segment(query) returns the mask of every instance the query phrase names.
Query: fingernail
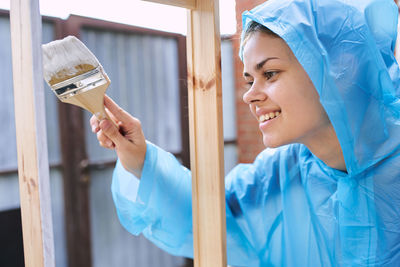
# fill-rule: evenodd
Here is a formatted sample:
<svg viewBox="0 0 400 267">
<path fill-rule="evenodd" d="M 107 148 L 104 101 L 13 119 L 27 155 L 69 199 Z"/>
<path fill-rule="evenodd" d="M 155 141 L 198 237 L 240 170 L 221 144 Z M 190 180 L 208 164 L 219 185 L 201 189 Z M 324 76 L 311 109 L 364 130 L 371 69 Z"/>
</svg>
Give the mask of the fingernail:
<svg viewBox="0 0 400 267">
<path fill-rule="evenodd" d="M 113 142 L 112 142 L 108 140 L 106 143 L 108 147 L 113 147 Z"/>
</svg>

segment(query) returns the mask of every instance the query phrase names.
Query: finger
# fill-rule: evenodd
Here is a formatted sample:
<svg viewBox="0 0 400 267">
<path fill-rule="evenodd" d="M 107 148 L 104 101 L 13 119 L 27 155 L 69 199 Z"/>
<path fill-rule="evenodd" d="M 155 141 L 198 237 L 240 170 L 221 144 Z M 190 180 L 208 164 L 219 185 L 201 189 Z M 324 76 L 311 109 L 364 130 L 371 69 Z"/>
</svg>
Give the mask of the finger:
<svg viewBox="0 0 400 267">
<path fill-rule="evenodd" d="M 108 108 L 105 108 L 105 110 L 109 117 L 118 125 L 119 123 L 119 121 L 114 115 Z"/>
<path fill-rule="evenodd" d="M 112 142 L 104 133 L 102 130 L 99 130 L 97 133 L 97 137 L 98 141 L 104 144 L 106 144 L 110 142 Z"/>
<path fill-rule="evenodd" d="M 95 133 L 99 131 L 100 130 L 99 126 L 99 122 L 97 118 L 95 118 L 97 117 L 93 115 L 90 119 L 90 123 L 92 132 Z"/>
<path fill-rule="evenodd" d="M 101 130 L 97 132 L 97 138 L 99 142 L 99 143 L 102 147 L 109 148 L 114 148 L 115 146 L 113 142 L 104 134 L 102 130 Z"/>
<path fill-rule="evenodd" d="M 116 146 L 123 145 L 127 142 L 116 127 L 112 124 L 112 122 L 106 119 L 100 122 L 99 126 L 101 129 L 102 134 L 103 134 L 115 144 Z"/>
<path fill-rule="evenodd" d="M 105 144 L 101 142 L 99 142 L 100 146 L 104 147 L 102 148 L 110 149 L 114 149 L 115 147 L 115 146 L 112 142 L 110 146 L 110 144 Z"/>
<path fill-rule="evenodd" d="M 116 121 L 120 121 L 124 122 L 129 121 L 129 120 L 131 117 L 129 113 L 128 113 L 116 104 L 111 98 L 106 95 L 105 94 L 104 101 L 105 106 L 113 115 L 115 119 L 116 117 Z"/>
</svg>

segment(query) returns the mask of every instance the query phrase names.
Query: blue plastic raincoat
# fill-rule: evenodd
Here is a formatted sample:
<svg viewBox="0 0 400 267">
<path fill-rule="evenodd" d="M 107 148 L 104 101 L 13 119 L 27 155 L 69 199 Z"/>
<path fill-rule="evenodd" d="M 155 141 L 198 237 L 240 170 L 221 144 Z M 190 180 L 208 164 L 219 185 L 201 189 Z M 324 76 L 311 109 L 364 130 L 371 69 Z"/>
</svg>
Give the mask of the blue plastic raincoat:
<svg viewBox="0 0 400 267">
<path fill-rule="evenodd" d="M 265 149 L 252 164 L 239 164 L 226 178 L 227 246 L 228 262 L 233 265 L 250 266 L 400 266 L 400 111 L 399 68 L 393 53 L 396 38 L 398 10 L 392 0 L 271 0 L 242 15 L 244 29 L 252 19 L 266 26 L 285 40 L 312 80 L 320 96 L 320 100 L 334 127 L 342 148 L 348 172 L 344 173 L 329 167 L 311 153 L 304 145 L 294 144 L 274 149 Z M 112 186 L 112 193 L 121 223 L 132 234 L 143 234 L 160 247 L 175 255 L 192 256 L 191 175 L 172 155 L 148 142 L 144 167 L 140 183 L 119 164 L 115 169 Z"/>
</svg>

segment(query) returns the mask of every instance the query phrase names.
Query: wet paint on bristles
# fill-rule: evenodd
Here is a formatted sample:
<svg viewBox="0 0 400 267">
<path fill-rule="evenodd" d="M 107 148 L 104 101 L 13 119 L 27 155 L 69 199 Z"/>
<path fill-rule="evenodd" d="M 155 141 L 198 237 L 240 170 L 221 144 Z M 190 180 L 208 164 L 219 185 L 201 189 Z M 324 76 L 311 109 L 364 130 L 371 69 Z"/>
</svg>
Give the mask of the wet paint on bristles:
<svg viewBox="0 0 400 267">
<path fill-rule="evenodd" d="M 42 45 L 43 57 L 43 68 L 44 78 L 49 85 L 53 85 L 94 69 L 101 65 L 97 59 L 93 54 L 80 40 L 73 36 L 69 36 L 61 40 L 58 40 Z"/>
</svg>

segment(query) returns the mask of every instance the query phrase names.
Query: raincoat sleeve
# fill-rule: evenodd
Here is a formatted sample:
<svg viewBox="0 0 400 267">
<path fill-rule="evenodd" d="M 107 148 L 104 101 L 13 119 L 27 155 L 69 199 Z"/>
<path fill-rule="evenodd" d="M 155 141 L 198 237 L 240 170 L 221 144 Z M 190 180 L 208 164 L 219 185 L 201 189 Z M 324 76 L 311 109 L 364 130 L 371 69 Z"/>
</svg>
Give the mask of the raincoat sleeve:
<svg viewBox="0 0 400 267">
<path fill-rule="evenodd" d="M 131 233 L 137 235 L 142 233 L 151 241 L 161 248 L 174 255 L 193 257 L 192 209 L 191 200 L 191 173 L 179 163 L 173 155 L 148 142 L 145 161 L 140 181 L 131 174 L 124 170 L 123 166 L 118 162 L 114 172 L 112 186 L 112 194 L 121 224 Z M 250 204 L 246 204 L 248 194 L 254 194 L 254 199 L 263 195 L 256 192 L 258 184 L 254 182 L 256 175 L 257 163 L 237 166 L 228 176 L 226 182 L 227 247 L 228 263 L 239 266 L 259 265 L 259 260 L 254 249 L 254 238 L 252 227 L 244 216 L 244 211 Z M 252 213 L 259 221 L 263 220 L 261 216 L 257 216 L 257 211 L 253 208 Z"/>
</svg>

